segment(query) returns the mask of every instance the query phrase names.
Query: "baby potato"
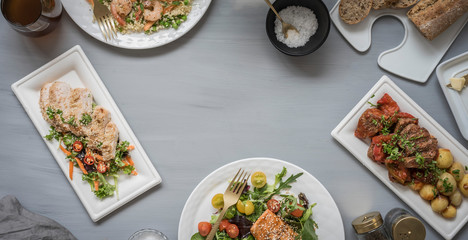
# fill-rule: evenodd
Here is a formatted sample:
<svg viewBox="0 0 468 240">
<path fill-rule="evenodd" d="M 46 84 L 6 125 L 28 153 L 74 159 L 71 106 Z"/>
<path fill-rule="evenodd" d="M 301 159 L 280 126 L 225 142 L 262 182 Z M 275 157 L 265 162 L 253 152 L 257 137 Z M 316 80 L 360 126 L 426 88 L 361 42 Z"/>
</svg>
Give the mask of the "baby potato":
<svg viewBox="0 0 468 240">
<path fill-rule="evenodd" d="M 448 218 L 453 218 L 455 217 L 457 213 L 457 209 L 453 205 L 449 205 L 446 209 L 441 212 L 443 213 L 441 213 L 443 217 Z"/>
<path fill-rule="evenodd" d="M 460 191 L 456 190 L 458 191 L 455 191 L 449 198 L 451 206 L 452 205 L 456 207 L 459 207 L 461 205 L 463 198 L 460 192 Z"/>
<path fill-rule="evenodd" d="M 458 184 L 458 187 L 460 191 L 463 195 L 463 196 L 468 197 L 468 174 L 465 174 L 463 178 L 462 178 Z"/>
<path fill-rule="evenodd" d="M 459 181 L 464 177 L 465 173 L 463 165 L 459 162 L 454 162 L 450 168 L 449 171 L 454 177 L 457 182 Z"/>
<path fill-rule="evenodd" d="M 409 182 L 408 187 L 411 189 L 415 191 L 420 191 L 424 185 L 424 183 L 418 181 L 414 181 L 410 183 Z"/>
<path fill-rule="evenodd" d="M 439 192 L 440 193 L 446 196 L 450 196 L 451 195 L 455 192 L 457 188 L 457 184 L 454 177 L 449 173 L 447 171 L 440 176 L 438 181 L 437 184 L 437 188 Z"/>
<path fill-rule="evenodd" d="M 424 184 L 424 185 L 419 192 L 419 194 L 421 197 L 422 198 L 429 201 L 434 199 L 437 196 L 438 192 L 435 186 L 434 186 L 430 184 Z"/>
<path fill-rule="evenodd" d="M 442 195 L 438 195 L 437 197 L 432 200 L 431 201 L 431 207 L 434 212 L 436 212 L 440 213 L 446 209 L 448 207 L 449 203 L 448 199 L 447 197 Z"/>
<path fill-rule="evenodd" d="M 453 161 L 453 157 L 449 149 L 440 148 L 439 150 L 439 154 L 437 158 L 437 167 L 445 169 L 450 167 L 452 165 Z"/>
</svg>

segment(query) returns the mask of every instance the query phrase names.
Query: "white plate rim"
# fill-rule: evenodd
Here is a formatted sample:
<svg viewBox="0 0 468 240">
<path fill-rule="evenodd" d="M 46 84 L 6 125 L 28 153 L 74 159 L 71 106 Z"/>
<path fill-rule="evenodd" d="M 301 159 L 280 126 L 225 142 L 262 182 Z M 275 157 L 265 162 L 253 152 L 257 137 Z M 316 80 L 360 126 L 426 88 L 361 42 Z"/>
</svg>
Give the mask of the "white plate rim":
<svg viewBox="0 0 468 240">
<path fill-rule="evenodd" d="M 323 203 L 319 203 L 313 210 L 315 215 L 321 204 L 323 209 L 332 209 L 332 214 L 328 220 L 332 221 L 333 225 L 329 227 L 335 235 L 331 238 L 327 238 L 330 236 L 324 236 L 319 239 L 332 239 L 334 240 L 345 239 L 343 223 L 339 210 L 333 198 L 325 187 L 311 174 L 302 168 L 289 162 L 273 158 L 263 157 L 254 157 L 235 161 L 222 166 L 212 172 L 207 176 L 197 185 L 188 198 L 181 213 L 179 224 L 178 239 L 183 239 L 190 238 L 193 234 L 197 232 L 196 228 L 195 217 L 188 213 L 189 209 L 195 204 L 194 202 L 195 198 L 202 194 L 199 190 L 203 187 L 206 187 L 214 181 L 218 181 L 220 179 L 213 179 L 215 175 L 219 174 L 226 170 L 232 170 L 220 180 L 222 183 L 221 189 L 225 189 L 228 178 L 235 174 L 235 171 L 242 166 L 246 171 L 245 165 L 257 161 L 258 165 L 269 166 L 285 166 L 288 172 L 287 176 L 293 173 L 303 172 L 304 174 L 297 180 L 307 178 L 316 182 L 315 187 L 320 188 L 321 193 L 328 199 L 328 206 Z M 318 219 L 313 215 L 315 221 L 318 223 L 319 227 L 318 231 L 324 229 L 325 219 Z M 207 211 L 205 215 L 206 221 L 208 221 L 211 214 Z M 314 203 L 314 197 L 308 196 L 310 203 Z M 189 215 L 193 222 L 187 223 Z M 211 197 L 211 195 L 207 193 L 205 196 Z M 308 186 L 310 190 L 313 187 Z M 294 182 L 292 188 L 294 189 Z"/>
<path fill-rule="evenodd" d="M 118 201 L 115 196 L 101 200 L 95 197 L 90 199 L 89 195 L 93 195 L 88 184 L 83 182 L 77 173 L 73 181 L 68 178 L 68 164 L 65 159 L 65 155 L 58 150 L 58 145 L 57 141 L 50 142 L 43 138 L 44 141 L 59 166 L 93 221 L 96 222 L 153 187 L 161 183 L 162 179 L 128 124 L 105 86 L 80 46 L 76 45 L 67 51 L 10 86 L 41 136 L 41 132 L 47 132 L 49 129 L 43 129 L 42 124 L 37 120 L 38 116 L 32 109 L 40 106 L 29 106 L 28 101 L 25 96 L 27 88 L 22 85 L 36 82 L 42 85 L 49 80 L 35 77 L 46 72 L 57 64 L 59 64 L 74 57 L 78 57 L 80 65 L 85 67 L 93 77 L 92 81 L 98 85 L 99 90 L 104 96 L 106 107 L 112 114 L 112 118 L 115 123 L 124 127 L 119 127 L 119 132 L 128 136 L 128 139 L 123 139 L 129 141 L 136 147 L 132 152 L 132 156 L 138 171 L 138 166 L 145 166 L 144 170 L 145 174 L 143 177 L 141 174 L 133 177 L 141 176 L 140 184 L 136 186 L 134 191 L 126 195 L 119 194 L 120 199 Z M 97 210 L 92 208 L 91 204 L 96 204 L 107 205 Z M 119 180 L 119 192 L 122 192 L 122 185 Z M 81 184 L 88 185 L 84 190 L 79 185 Z M 79 172 L 75 167 L 75 173 Z M 94 94 L 94 90 L 90 89 Z"/>
<path fill-rule="evenodd" d="M 188 16 L 188 20 L 180 25 L 179 29 L 165 29 L 156 33 L 149 35 L 142 33 L 132 33 L 123 35 L 119 33 L 117 39 L 113 39 L 109 41 L 106 40 L 100 31 L 97 23 L 93 23 L 93 14 L 89 3 L 85 0 L 62 0 L 63 6 L 73 21 L 86 33 L 96 39 L 106 44 L 116 47 L 126 49 L 131 49 L 135 50 L 140 49 L 149 49 L 159 47 L 170 43 L 180 38 L 192 29 L 201 19 L 209 8 L 212 0 L 193 0 L 192 9 Z"/>
<path fill-rule="evenodd" d="M 450 82 L 450 78 L 456 76 L 454 75 L 461 71 L 464 72 L 468 71 L 468 51 L 445 61 L 440 64 L 436 69 L 436 74 L 438 78 L 441 88 L 444 94 L 456 121 L 459 129 L 465 139 L 468 140 L 468 111 L 467 107 L 462 106 L 466 104 L 468 107 L 468 102 L 464 103 L 460 95 L 462 94 L 466 94 L 467 89 L 465 88 L 461 94 L 445 86 Z M 460 66 L 460 65 L 462 61 L 466 65 Z"/>
<path fill-rule="evenodd" d="M 452 239 L 465 224 L 468 220 L 468 203 L 462 204 L 458 209 L 457 217 L 452 220 L 443 219 L 439 214 L 433 212 L 428 202 L 421 199 L 417 193 L 402 185 L 390 182 L 388 175 L 385 169 L 368 158 L 367 155 L 368 143 L 353 136 L 354 131 L 349 132 L 349 129 L 355 129 L 358 119 L 365 110 L 370 107 L 367 102 L 374 96 L 377 101 L 382 95 L 376 94 L 386 92 L 399 104 L 402 111 L 408 112 L 419 119 L 421 126 L 427 128 L 439 141 L 439 146 L 450 149 L 455 159 L 464 165 L 468 165 L 468 150 L 464 147 L 427 113 L 420 107 L 388 77 L 384 75 L 369 91 L 344 118 L 330 134 L 350 152 L 379 179 L 402 200 L 417 213 L 442 236 L 447 239 Z M 468 198 L 463 201 L 468 201 Z"/>
</svg>

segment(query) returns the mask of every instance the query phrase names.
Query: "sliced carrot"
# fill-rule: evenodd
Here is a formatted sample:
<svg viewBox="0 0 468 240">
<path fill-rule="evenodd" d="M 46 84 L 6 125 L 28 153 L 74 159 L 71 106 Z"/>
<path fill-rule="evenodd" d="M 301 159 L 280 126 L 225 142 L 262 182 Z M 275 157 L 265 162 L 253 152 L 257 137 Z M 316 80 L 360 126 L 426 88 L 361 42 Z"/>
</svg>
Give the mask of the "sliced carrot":
<svg viewBox="0 0 468 240">
<path fill-rule="evenodd" d="M 127 151 L 130 151 L 135 149 L 135 146 L 134 145 L 130 145 L 127 147 Z"/>
<path fill-rule="evenodd" d="M 128 161 L 128 163 L 132 166 L 134 166 L 134 163 L 132 159 L 128 154 L 126 157 L 126 161 Z"/>
<path fill-rule="evenodd" d="M 84 167 L 83 164 L 79 158 L 75 157 L 75 159 L 77 162 L 79 166 L 83 173 L 83 174 L 87 175 L 88 173 Z"/>
<path fill-rule="evenodd" d="M 60 148 L 67 156 L 72 155 L 70 154 L 72 153 L 67 150 L 60 144 Z"/>
<path fill-rule="evenodd" d="M 139 174 L 135 171 L 137 170 L 133 170 L 131 173 L 131 174 L 136 176 L 137 175 Z"/>
<path fill-rule="evenodd" d="M 144 31 L 148 31 L 153 25 L 155 22 L 156 21 L 147 21 L 145 25 L 144 26 Z"/>
<path fill-rule="evenodd" d="M 72 161 L 69 161 L 69 174 L 70 180 L 73 180 L 73 172 L 74 168 L 73 163 Z"/>
<path fill-rule="evenodd" d="M 94 157 L 100 161 L 103 161 L 103 157 L 102 156 L 98 154 L 94 154 Z"/>
<path fill-rule="evenodd" d="M 88 0 L 88 1 L 94 8 L 94 1 L 92 0 Z"/>
<path fill-rule="evenodd" d="M 95 192 L 96 191 L 100 190 L 99 189 L 99 181 L 95 180 L 94 183 Z"/>
</svg>

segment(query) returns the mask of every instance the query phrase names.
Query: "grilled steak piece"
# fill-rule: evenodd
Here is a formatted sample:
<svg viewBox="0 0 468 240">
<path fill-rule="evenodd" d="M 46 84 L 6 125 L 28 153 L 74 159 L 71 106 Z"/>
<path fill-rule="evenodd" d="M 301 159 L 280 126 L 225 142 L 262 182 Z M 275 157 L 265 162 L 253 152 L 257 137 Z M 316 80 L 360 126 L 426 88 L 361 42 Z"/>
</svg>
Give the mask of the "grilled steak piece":
<svg viewBox="0 0 468 240">
<path fill-rule="evenodd" d="M 363 139 L 374 136 L 382 130 L 383 126 L 381 122 L 381 118 L 384 114 L 381 110 L 374 108 L 370 108 L 365 111 L 361 116 L 358 122 L 358 125 L 355 131 L 355 136 L 361 139 Z"/>
<path fill-rule="evenodd" d="M 427 129 L 421 127 L 415 124 L 408 124 L 400 133 L 401 139 L 398 144 L 403 149 L 406 156 L 411 156 L 417 153 L 419 153 L 427 158 L 434 158 L 437 153 L 438 143 L 437 139 L 431 136 Z"/>
<path fill-rule="evenodd" d="M 412 118 L 398 118 L 398 119 L 395 126 L 394 131 L 396 133 L 398 133 L 402 131 L 407 125 L 412 124 L 418 124 L 418 119 Z"/>
</svg>

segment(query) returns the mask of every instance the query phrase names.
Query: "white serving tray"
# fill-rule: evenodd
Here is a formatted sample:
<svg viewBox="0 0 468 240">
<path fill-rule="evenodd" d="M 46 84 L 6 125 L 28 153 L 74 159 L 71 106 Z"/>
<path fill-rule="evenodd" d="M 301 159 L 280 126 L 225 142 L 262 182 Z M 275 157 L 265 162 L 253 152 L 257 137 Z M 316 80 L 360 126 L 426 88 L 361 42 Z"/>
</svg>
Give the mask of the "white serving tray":
<svg viewBox="0 0 468 240">
<path fill-rule="evenodd" d="M 405 14 L 410 9 L 386 9 L 376 10 L 372 9 L 367 17 L 360 23 L 351 25 L 343 22 L 339 15 L 339 6 L 340 0 L 338 0 L 336 4 L 330 12 L 331 19 L 339 31 L 343 36 L 357 51 L 364 52 L 368 50 L 371 44 L 371 32 L 374 22 L 379 18 L 385 16 L 392 16 L 396 18 L 403 24 L 405 31 L 405 35 L 402 42 L 396 47 L 383 52 L 380 54 L 377 61 L 379 66 L 387 71 L 404 78 L 418 82 L 426 82 L 433 71 L 443 56 L 464 26 L 468 20 L 468 13 L 461 17 L 445 31 L 436 38 L 431 41 L 427 40 L 423 36 Z"/>
<path fill-rule="evenodd" d="M 93 67 L 84 53 L 80 46 L 75 46 L 69 50 L 10 86 L 14 92 L 41 136 L 46 136 L 49 132 L 50 126 L 42 117 L 39 106 L 40 89 L 44 84 L 54 81 L 60 81 L 69 83 L 73 88 L 80 87 L 85 87 L 91 90 L 96 103 L 106 108 L 111 114 L 112 119 L 116 124 L 119 130 L 119 136 L 121 140 L 129 141 L 135 148 L 131 153 L 138 175 L 134 176 L 123 175 L 119 177 L 118 187 L 119 195 L 119 199 L 115 196 L 106 198 L 102 200 L 98 199 L 91 190 L 89 184 L 81 180 L 81 171 L 76 167 L 74 180 L 70 180 L 68 174 L 68 162 L 65 155 L 59 148 L 59 143 L 55 140 L 49 141 L 44 138 L 44 141 L 79 198 L 93 221 L 97 221 L 161 182 L 162 180 L 136 137 Z"/>
<path fill-rule="evenodd" d="M 459 162 L 463 165 L 468 165 L 468 151 L 439 124 L 386 76 L 383 76 L 345 117 L 331 133 L 333 137 L 347 149 L 383 183 L 391 190 L 439 233 L 446 239 L 452 239 L 468 220 L 468 199 L 464 198 L 464 202 L 457 209 L 457 216 L 453 219 L 445 219 L 439 214 L 432 211 L 429 201 L 423 200 L 418 193 L 403 185 L 391 182 L 388 178 L 388 173 L 385 167 L 376 163 L 367 157 L 367 152 L 370 142 L 369 140 L 365 141 L 354 136 L 354 132 L 358 123 L 359 118 L 365 110 L 371 107 L 368 102 L 375 103 L 387 92 L 398 104 L 402 112 L 407 112 L 419 119 L 419 125 L 427 129 L 432 135 L 438 139 L 439 147 L 450 149 L 455 161 Z"/>
<path fill-rule="evenodd" d="M 439 82 L 447 100 L 454 116 L 458 126 L 464 138 L 468 140 L 468 88 L 464 88 L 460 93 L 456 91 L 445 86 L 450 83 L 450 78 L 455 77 L 460 77 L 468 73 L 468 52 L 464 52 L 466 53 L 461 54 L 442 63 L 437 67 L 436 72 Z"/>
</svg>

